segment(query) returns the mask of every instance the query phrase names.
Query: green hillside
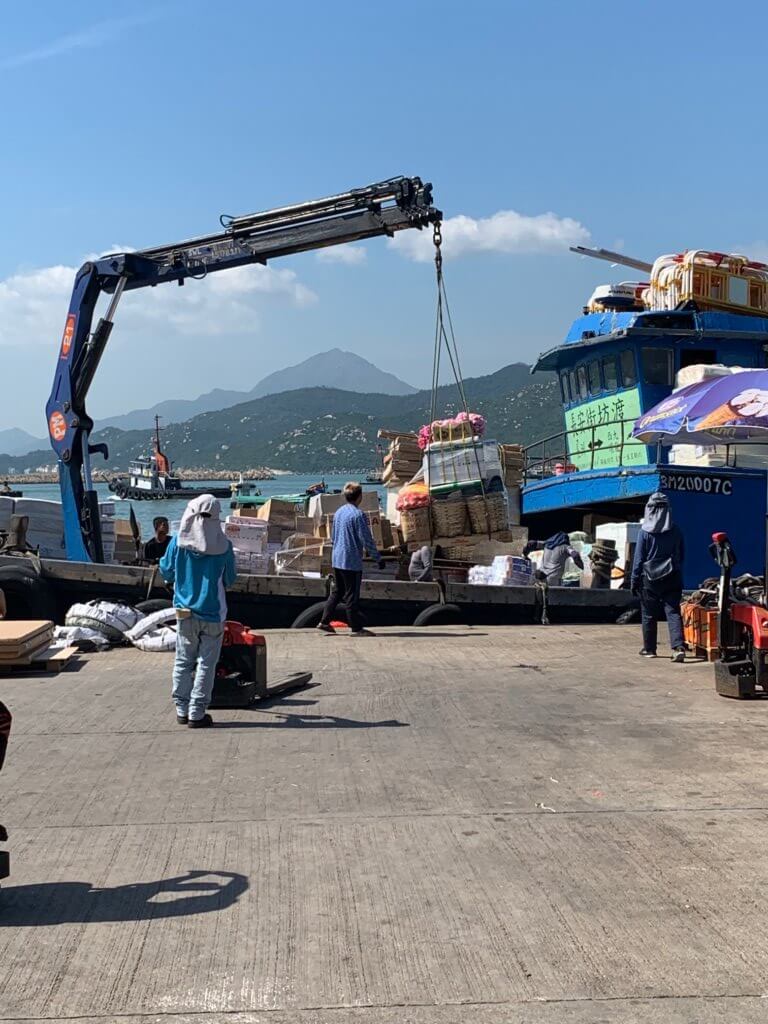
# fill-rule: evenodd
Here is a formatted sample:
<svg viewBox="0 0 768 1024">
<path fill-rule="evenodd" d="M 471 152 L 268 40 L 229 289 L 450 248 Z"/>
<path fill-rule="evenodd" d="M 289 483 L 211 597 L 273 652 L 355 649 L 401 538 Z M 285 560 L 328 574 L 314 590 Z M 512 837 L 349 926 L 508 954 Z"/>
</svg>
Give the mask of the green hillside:
<svg viewBox="0 0 768 1024">
<path fill-rule="evenodd" d="M 163 445 L 178 468 L 206 467 L 238 470 L 258 466 L 315 473 L 372 468 L 375 464 L 376 433 L 379 428 L 414 430 L 430 418 L 431 392 L 421 391 L 411 395 L 360 394 L 328 388 L 307 388 L 267 396 L 214 412 L 205 413 L 183 423 L 169 425 L 163 432 Z M 466 380 L 466 394 L 472 410 L 483 413 L 488 422 L 488 436 L 504 442 L 528 442 L 561 429 L 562 417 L 554 374 L 541 374 L 532 377 L 526 364 L 512 364 L 490 375 Z M 121 431 L 110 427 L 94 435 L 93 440 L 107 442 L 110 449 L 109 467 L 127 468 L 128 460 L 149 450 L 148 430 Z M 20 457 L 0 456 L 0 472 L 53 462 L 52 451 L 46 450 Z M 455 385 L 439 389 L 437 407 L 439 417 L 461 409 Z"/>
</svg>

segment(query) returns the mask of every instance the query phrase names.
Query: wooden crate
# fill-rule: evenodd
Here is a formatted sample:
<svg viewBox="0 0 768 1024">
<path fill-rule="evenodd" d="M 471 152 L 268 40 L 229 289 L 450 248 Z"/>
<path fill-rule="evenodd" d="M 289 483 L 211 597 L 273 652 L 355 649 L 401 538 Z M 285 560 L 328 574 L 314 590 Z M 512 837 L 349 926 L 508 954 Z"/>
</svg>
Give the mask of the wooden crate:
<svg viewBox="0 0 768 1024">
<path fill-rule="evenodd" d="M 703 607 L 699 605 L 686 602 L 681 605 L 685 641 L 700 657 L 704 657 L 708 660 L 716 660 L 719 644 L 719 614 L 717 610 Z"/>
</svg>

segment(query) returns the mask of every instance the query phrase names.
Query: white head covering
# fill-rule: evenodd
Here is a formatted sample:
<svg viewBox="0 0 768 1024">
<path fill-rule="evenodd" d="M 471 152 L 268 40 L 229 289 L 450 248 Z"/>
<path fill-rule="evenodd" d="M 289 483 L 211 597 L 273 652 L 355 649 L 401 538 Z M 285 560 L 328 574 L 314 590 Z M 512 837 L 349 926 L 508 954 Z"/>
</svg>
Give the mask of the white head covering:
<svg viewBox="0 0 768 1024">
<path fill-rule="evenodd" d="M 178 547 L 187 549 L 201 555 L 223 555 L 227 549 L 229 542 L 222 530 L 220 518 L 221 507 L 219 501 L 209 493 L 189 500 L 182 516 L 177 541 Z"/>
<path fill-rule="evenodd" d="M 673 524 L 667 495 L 662 492 L 654 492 L 648 499 L 645 509 L 644 516 L 641 522 L 641 529 L 647 533 L 658 534 L 669 531 Z"/>
</svg>

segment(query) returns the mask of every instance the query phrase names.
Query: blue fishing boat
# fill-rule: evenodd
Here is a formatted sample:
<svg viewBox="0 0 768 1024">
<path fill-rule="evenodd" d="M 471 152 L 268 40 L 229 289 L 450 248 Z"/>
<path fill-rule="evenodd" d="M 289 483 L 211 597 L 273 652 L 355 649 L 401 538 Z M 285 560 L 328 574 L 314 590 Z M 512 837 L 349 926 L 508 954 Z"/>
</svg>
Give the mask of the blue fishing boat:
<svg viewBox="0 0 768 1024">
<path fill-rule="evenodd" d="M 659 259 L 652 265 L 601 250 L 576 250 L 580 253 L 627 264 L 650 274 L 650 281 L 598 289 L 559 345 L 541 354 L 533 369 L 556 372 L 563 411 L 563 431 L 527 446 L 522 501 L 523 520 L 532 536 L 543 537 L 561 529 L 594 531 L 599 523 L 638 522 L 648 496 L 658 489 L 668 494 L 674 517 L 686 537 L 685 587 L 693 588 L 713 572 L 708 550 L 713 530 L 722 530 L 737 539 L 742 572 L 762 573 L 765 551 L 766 477 L 768 446 L 761 457 L 727 443 L 712 449 L 689 445 L 672 450 L 631 438 L 636 419 L 688 380 L 694 366 L 696 374 L 730 372 L 727 368 L 760 368 L 768 366 L 768 267 L 743 257 L 697 251 Z"/>
</svg>

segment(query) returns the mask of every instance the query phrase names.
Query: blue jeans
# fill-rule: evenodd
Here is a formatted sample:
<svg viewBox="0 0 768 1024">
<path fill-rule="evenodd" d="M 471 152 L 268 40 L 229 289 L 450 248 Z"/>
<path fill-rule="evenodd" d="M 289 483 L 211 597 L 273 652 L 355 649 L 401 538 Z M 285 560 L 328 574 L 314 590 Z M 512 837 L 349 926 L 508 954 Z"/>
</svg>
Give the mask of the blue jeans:
<svg viewBox="0 0 768 1024">
<path fill-rule="evenodd" d="M 674 650 L 684 647 L 683 627 L 680 608 L 681 590 L 659 591 L 651 588 L 646 584 L 643 589 L 641 601 L 643 644 L 645 650 L 656 652 L 657 646 L 657 623 L 666 617 L 668 628 L 670 647 Z"/>
<path fill-rule="evenodd" d="M 224 624 L 220 622 L 209 622 L 192 615 L 178 620 L 172 696 L 175 702 L 178 716 L 198 720 L 204 716 L 210 703 L 215 677 L 215 673 L 223 640 Z"/>
</svg>

